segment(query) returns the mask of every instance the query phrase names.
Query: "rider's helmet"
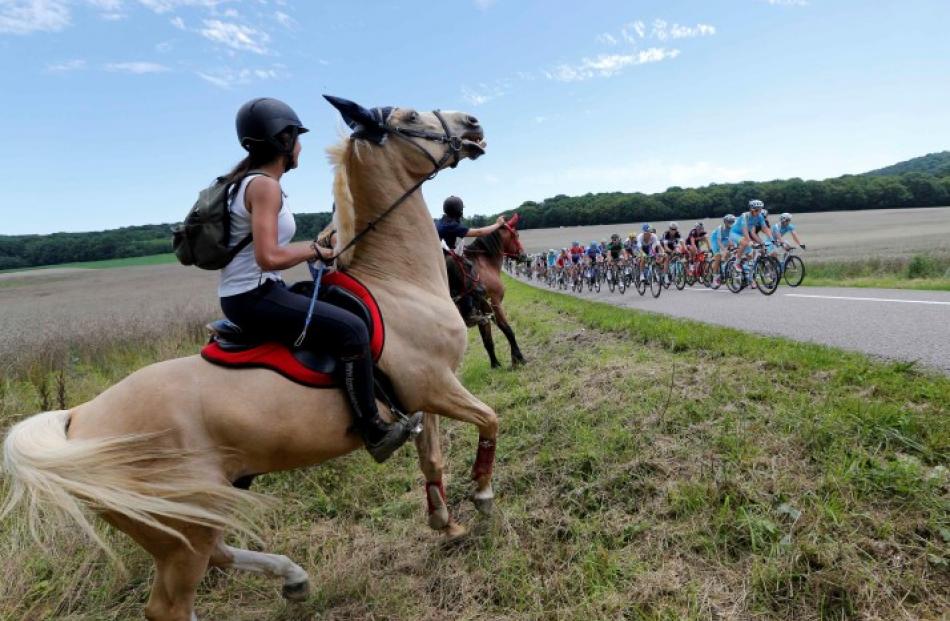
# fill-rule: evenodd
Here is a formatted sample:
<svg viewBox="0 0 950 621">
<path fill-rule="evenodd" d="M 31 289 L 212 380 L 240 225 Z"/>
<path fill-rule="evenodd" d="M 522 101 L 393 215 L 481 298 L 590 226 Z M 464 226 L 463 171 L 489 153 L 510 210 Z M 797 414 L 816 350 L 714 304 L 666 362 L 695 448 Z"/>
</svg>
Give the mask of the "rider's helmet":
<svg viewBox="0 0 950 621">
<path fill-rule="evenodd" d="M 701 230 L 705 229 L 704 228 L 704 224 L 702 221 L 698 221 L 694 226 L 694 228 Z"/>
<path fill-rule="evenodd" d="M 598 246 L 598 242 L 596 240 L 592 240 L 590 245 L 591 247 L 595 247 Z"/>
<path fill-rule="evenodd" d="M 573 247 L 576 247 L 580 245 L 580 242 L 578 241 L 573 241 L 572 244 Z"/>
<path fill-rule="evenodd" d="M 620 239 L 619 234 L 615 233 L 614 232 L 611 236 L 611 241 L 616 241 Z"/>
<path fill-rule="evenodd" d="M 645 223 L 646 224 L 643 224 L 641 228 L 642 232 L 649 232 L 650 230 L 650 225 Z"/>
<path fill-rule="evenodd" d="M 723 218 L 723 220 L 725 224 L 730 225 L 734 224 L 736 220 L 736 216 L 732 214 L 726 214 Z"/>
<path fill-rule="evenodd" d="M 657 232 L 655 227 L 651 227 L 650 230 L 650 231 L 652 234 L 656 234 Z"/>
<path fill-rule="evenodd" d="M 636 236 L 636 232 L 634 231 L 632 231 L 628 233 L 628 239 L 634 239 Z"/>
<path fill-rule="evenodd" d="M 674 231 L 678 230 L 678 223 L 674 222 L 670 222 L 669 225 L 669 229 Z"/>
<path fill-rule="evenodd" d="M 296 136 L 308 132 L 293 109 L 282 101 L 272 98 L 255 98 L 243 104 L 237 113 L 235 122 L 236 132 L 242 147 L 249 152 L 258 150 L 262 147 L 268 147 L 279 154 L 292 155 Z M 277 137 L 289 129 L 291 139 L 288 143 Z M 287 166 L 293 166 L 290 161 Z"/>
<path fill-rule="evenodd" d="M 761 200 L 755 199 L 751 199 L 748 204 L 748 208 L 751 210 L 756 209 L 764 209 L 764 204 Z"/>
<path fill-rule="evenodd" d="M 785 212 L 780 215 L 780 222 L 784 223 L 788 223 L 792 221 L 792 216 L 789 212 Z"/>
<path fill-rule="evenodd" d="M 766 218 L 767 218 L 769 213 L 768 210 L 763 208 L 761 212 L 761 215 Z"/>
<path fill-rule="evenodd" d="M 446 198 L 443 204 L 443 210 L 444 214 L 452 218 L 461 219 L 463 215 L 464 204 L 461 198 L 453 195 Z"/>
</svg>

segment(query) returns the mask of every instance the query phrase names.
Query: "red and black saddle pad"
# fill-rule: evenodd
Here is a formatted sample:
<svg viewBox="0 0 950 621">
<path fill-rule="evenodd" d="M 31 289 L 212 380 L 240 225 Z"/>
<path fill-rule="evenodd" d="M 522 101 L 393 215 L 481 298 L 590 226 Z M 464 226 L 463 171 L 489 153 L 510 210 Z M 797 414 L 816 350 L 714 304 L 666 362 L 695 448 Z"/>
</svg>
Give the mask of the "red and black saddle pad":
<svg viewBox="0 0 950 621">
<path fill-rule="evenodd" d="M 317 354 L 298 356 L 286 345 L 276 342 L 267 342 L 245 348 L 224 347 L 213 339 L 209 344 L 203 347 L 200 353 L 205 360 L 218 365 L 235 368 L 268 368 L 295 382 L 312 387 L 325 388 L 335 386 L 337 381 L 332 372 L 333 362 L 327 355 Z M 378 361 L 381 356 L 385 341 L 385 326 L 377 302 L 370 292 L 361 282 L 343 272 L 335 271 L 324 275 L 320 289 L 330 291 L 336 287 L 350 294 L 345 301 L 353 304 L 354 298 L 366 309 L 352 309 L 366 311 L 355 314 L 370 320 L 370 346 L 374 361 Z"/>
</svg>

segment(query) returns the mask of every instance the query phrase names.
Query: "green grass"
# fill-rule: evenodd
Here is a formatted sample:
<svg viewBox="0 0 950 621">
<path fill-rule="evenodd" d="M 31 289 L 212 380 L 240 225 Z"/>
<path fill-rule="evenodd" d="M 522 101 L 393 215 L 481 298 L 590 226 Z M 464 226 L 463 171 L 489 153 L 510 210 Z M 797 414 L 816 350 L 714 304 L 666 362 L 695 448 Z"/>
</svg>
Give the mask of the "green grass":
<svg viewBox="0 0 950 621">
<path fill-rule="evenodd" d="M 840 262 L 806 262 L 806 278 L 803 284 L 810 286 L 823 286 L 933 290 L 950 291 L 950 254 L 934 253 L 917 255 L 901 259 L 870 259 Z"/>
<path fill-rule="evenodd" d="M 173 253 L 162 254 L 95 261 L 65 263 L 27 268 L 21 268 L 5 270 L 0 270 L 0 273 L 21 272 L 50 269 L 68 268 L 103 269 L 174 263 L 178 260 Z"/>
<path fill-rule="evenodd" d="M 442 543 L 424 527 L 422 482 L 412 450 L 402 451 L 381 467 L 361 452 L 314 469 L 262 477 L 254 487 L 282 501 L 261 523 L 266 549 L 289 555 L 311 572 L 314 594 L 301 606 L 282 603 L 273 580 L 213 570 L 199 592 L 198 618 L 257 619 L 670 619 L 750 618 L 763 619 L 940 618 L 950 606 L 950 483 L 946 468 L 950 451 L 950 380 L 905 363 L 883 363 L 831 348 L 763 337 L 619 308 L 540 290 L 507 279 L 506 305 L 529 363 L 522 369 L 491 370 L 474 330 L 461 373 L 466 386 L 500 413 L 501 428 L 496 475 L 497 511 L 491 518 L 477 518 L 466 498 L 466 481 L 474 451 L 476 430 L 445 422 L 448 494 L 452 511 L 474 531 L 458 543 Z M 49 557 L 27 544 L 18 522 L 7 522 L 0 533 L 0 619 L 137 619 L 147 593 L 150 565 L 143 552 L 114 537 L 131 574 L 123 578 L 73 532 L 67 532 Z M 150 360 L 193 353 L 201 341 L 185 328 L 167 341 L 75 352 L 63 367 L 38 368 L 23 379 L 0 381 L 0 426 L 40 409 L 81 402 Z"/>
</svg>

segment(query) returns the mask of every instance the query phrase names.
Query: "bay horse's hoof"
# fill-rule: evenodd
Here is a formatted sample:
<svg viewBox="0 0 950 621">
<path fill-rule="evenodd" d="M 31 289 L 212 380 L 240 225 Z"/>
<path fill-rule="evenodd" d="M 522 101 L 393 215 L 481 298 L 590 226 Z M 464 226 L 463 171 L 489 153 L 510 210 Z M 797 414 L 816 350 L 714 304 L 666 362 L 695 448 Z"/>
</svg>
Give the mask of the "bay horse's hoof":
<svg viewBox="0 0 950 621">
<path fill-rule="evenodd" d="M 309 580 L 305 580 L 297 583 L 284 584 L 282 588 L 282 597 L 287 600 L 297 602 L 303 601 L 308 598 L 310 589 Z"/>
<path fill-rule="evenodd" d="M 438 531 L 442 531 L 450 525 L 450 518 L 449 513 L 446 507 L 443 506 L 431 512 L 428 516 L 428 522 L 430 529 Z"/>
</svg>

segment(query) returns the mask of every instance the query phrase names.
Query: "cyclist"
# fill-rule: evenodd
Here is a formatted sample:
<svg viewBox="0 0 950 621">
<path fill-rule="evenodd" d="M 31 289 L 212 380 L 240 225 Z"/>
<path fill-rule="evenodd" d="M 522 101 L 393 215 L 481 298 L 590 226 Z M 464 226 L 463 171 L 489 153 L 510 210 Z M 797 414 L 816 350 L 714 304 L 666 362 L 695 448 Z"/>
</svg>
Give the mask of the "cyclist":
<svg viewBox="0 0 950 621">
<path fill-rule="evenodd" d="M 575 265 L 579 264 L 582 257 L 585 253 L 584 249 L 578 241 L 573 241 L 571 247 L 569 251 L 571 263 Z"/>
<path fill-rule="evenodd" d="M 597 241 L 595 239 L 586 250 L 586 255 L 591 265 L 592 264 L 596 263 L 597 256 L 601 253 L 600 247 Z"/>
<path fill-rule="evenodd" d="M 710 244 L 711 251 L 714 255 L 712 267 L 714 275 L 715 285 L 718 287 L 720 283 L 720 268 L 722 260 L 726 259 L 729 252 L 735 245 L 731 238 L 731 230 L 737 219 L 733 214 L 726 214 L 723 218 L 723 223 L 714 229 L 711 235 Z"/>
<path fill-rule="evenodd" d="M 668 228 L 662 236 L 661 241 L 665 251 L 670 253 L 679 252 L 683 252 L 681 236 L 678 227 L 678 223 L 674 222 L 670 222 Z"/>
<path fill-rule="evenodd" d="M 612 263 L 616 263 L 620 260 L 624 247 L 620 239 L 619 234 L 612 234 L 606 250 L 608 255 L 609 261 Z"/>
<path fill-rule="evenodd" d="M 624 241 L 623 246 L 626 258 L 631 260 L 635 258 L 637 251 L 636 232 L 629 232 L 626 240 Z"/>
<path fill-rule="evenodd" d="M 737 218 L 730 231 L 730 240 L 738 246 L 740 257 L 751 252 L 751 243 L 764 244 L 763 240 L 759 238 L 758 231 L 763 230 L 766 225 L 762 212 L 764 204 L 761 200 L 753 199 L 748 202 L 749 210 Z"/>
<path fill-rule="evenodd" d="M 796 232 L 796 228 L 791 222 L 793 216 L 789 213 L 785 212 L 780 215 L 779 222 L 772 226 L 772 236 L 776 243 L 785 246 L 789 244 L 785 241 L 784 237 L 790 233 L 795 242 L 803 251 L 807 248 L 800 240 Z"/>
<path fill-rule="evenodd" d="M 546 257 L 547 266 L 549 270 L 556 266 L 558 254 L 556 250 L 552 248 L 548 250 Z"/>
<path fill-rule="evenodd" d="M 643 269 L 644 265 L 644 259 L 647 257 L 656 257 L 658 262 L 663 258 L 664 252 L 654 229 L 651 228 L 649 224 L 642 224 L 642 231 L 637 237 L 637 247 L 640 258 L 639 263 L 642 281 L 646 279 L 646 277 Z"/>
<path fill-rule="evenodd" d="M 685 242 L 686 251 L 690 256 L 691 260 L 695 259 L 696 254 L 701 250 L 700 246 L 704 244 L 708 252 L 710 247 L 708 237 L 702 221 L 698 221 L 688 233 Z"/>
</svg>

